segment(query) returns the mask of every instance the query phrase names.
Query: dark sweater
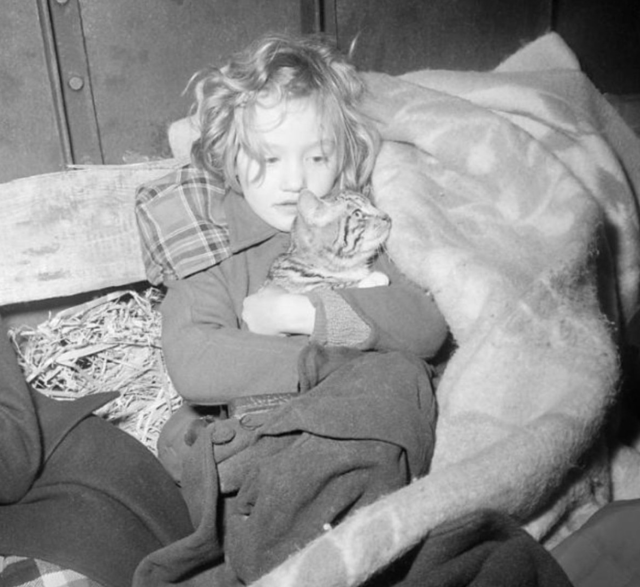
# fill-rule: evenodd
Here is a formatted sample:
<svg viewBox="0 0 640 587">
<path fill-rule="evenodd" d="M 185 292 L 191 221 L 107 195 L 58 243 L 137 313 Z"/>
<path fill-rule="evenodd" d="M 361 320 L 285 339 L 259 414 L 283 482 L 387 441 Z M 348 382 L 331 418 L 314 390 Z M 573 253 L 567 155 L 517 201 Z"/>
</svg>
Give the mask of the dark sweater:
<svg viewBox="0 0 640 587">
<path fill-rule="evenodd" d="M 0 318 L 0 556 L 16 555 L 41 559 L 78 572 L 108 587 L 130 587 L 135 567 L 147 554 L 188 534 L 193 530 L 186 506 L 179 491 L 155 457 L 135 439 L 90 412 L 114 398 L 116 394 L 100 394 L 68 402 L 59 402 L 33 391 L 26 385 Z"/>
<path fill-rule="evenodd" d="M 275 257 L 287 248 L 290 234 L 279 232 L 260 219 L 241 196 L 230 191 L 223 201 L 232 255 L 215 266 L 180 280 L 167 281 L 168 292 L 161 307 L 163 322 L 163 346 L 168 369 L 177 391 L 191 403 L 207 404 L 231 397 L 279 392 L 295 392 L 298 388 L 298 356 L 309 341 L 325 345 L 341 345 L 366 350 L 405 352 L 426 359 L 434 356 L 442 346 L 448 331 L 446 322 L 432 298 L 401 274 L 387 256 L 382 256 L 374 268 L 390 276 L 390 286 L 314 292 L 309 296 L 317 311 L 313 336 L 300 335 L 283 337 L 258 335 L 250 332 L 241 318 L 244 299 L 260 289 Z"/>
</svg>

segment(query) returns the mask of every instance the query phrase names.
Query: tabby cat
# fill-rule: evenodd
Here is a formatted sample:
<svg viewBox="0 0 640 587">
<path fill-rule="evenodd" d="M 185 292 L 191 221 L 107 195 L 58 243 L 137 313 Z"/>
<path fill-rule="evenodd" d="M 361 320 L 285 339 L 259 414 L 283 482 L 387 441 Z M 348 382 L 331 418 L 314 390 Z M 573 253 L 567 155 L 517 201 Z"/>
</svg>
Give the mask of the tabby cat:
<svg viewBox="0 0 640 587">
<path fill-rule="evenodd" d="M 275 259 L 264 285 L 277 285 L 292 293 L 303 293 L 318 288 L 341 288 L 359 285 L 365 277 L 370 279 L 368 285 L 379 285 L 389 283 L 385 276 L 378 272 L 372 272 L 370 267 L 389 234 L 392 220 L 375 206 L 365 195 L 350 190 L 335 190 L 323 198 L 319 198 L 310 190 L 303 190 L 298 199 L 296 216 L 291 231 L 291 242 L 287 251 Z"/>
</svg>

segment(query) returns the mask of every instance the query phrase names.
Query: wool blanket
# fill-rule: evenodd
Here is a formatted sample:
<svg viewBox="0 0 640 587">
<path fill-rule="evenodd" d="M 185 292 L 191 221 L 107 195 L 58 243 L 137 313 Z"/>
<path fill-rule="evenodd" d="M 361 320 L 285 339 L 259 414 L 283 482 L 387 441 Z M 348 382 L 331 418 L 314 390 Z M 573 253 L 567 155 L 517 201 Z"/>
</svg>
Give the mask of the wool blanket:
<svg viewBox="0 0 640 587">
<path fill-rule="evenodd" d="M 387 250 L 402 270 L 433 295 L 451 327 L 456 349 L 445 370 L 437 392 L 439 415 L 432 468 L 426 476 L 360 510 L 252 585 L 262 587 L 358 585 L 426 538 L 437 525 L 485 507 L 512 515 L 537 539 L 550 547 L 621 491 L 633 491 L 615 483 L 615 467 L 622 461 L 628 478 L 638 479 L 638 451 L 613 445 L 607 425 L 618 395 L 620 373 L 619 352 L 626 326 L 639 307 L 640 239 L 638 216 L 640 185 L 640 143 L 581 71 L 573 54 L 556 34 L 548 34 L 521 49 L 490 73 L 419 71 L 396 77 L 375 73 L 365 74 L 370 93 L 365 112 L 379 125 L 384 141 L 373 178 L 376 203 L 392 216 L 393 226 Z"/>
</svg>

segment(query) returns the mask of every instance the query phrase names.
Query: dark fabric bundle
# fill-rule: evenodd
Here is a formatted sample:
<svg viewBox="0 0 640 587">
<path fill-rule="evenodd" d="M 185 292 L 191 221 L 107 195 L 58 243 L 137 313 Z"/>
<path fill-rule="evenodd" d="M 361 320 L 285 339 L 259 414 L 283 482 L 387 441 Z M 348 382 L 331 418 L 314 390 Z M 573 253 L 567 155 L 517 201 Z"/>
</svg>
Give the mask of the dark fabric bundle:
<svg viewBox="0 0 640 587">
<path fill-rule="evenodd" d="M 424 542 L 381 573 L 366 583 L 364 587 L 573 587 L 559 563 L 511 517 L 503 513 L 490 510 L 481 510 L 454 519 L 435 528 Z"/>
<path fill-rule="evenodd" d="M 56 401 L 30 390 L 22 378 L 4 330 L 0 336 L 0 447 L 3 478 L 0 511 L 0 554 L 23 556 L 48 561 L 83 574 L 107 587 L 130 587 L 135 567 L 146 555 L 187 535 L 193 531 L 185 503 L 178 489 L 157 459 L 135 439 L 91 413 L 117 394 L 96 394 L 74 401 Z M 18 460 L 25 457 L 25 466 Z"/>
<path fill-rule="evenodd" d="M 422 361 L 396 353 L 364 353 L 347 349 L 326 349 L 312 345 L 301 357 L 301 378 L 305 392 L 267 415 L 216 421 L 204 428 L 184 460 L 182 487 L 197 529 L 193 535 L 146 558 L 137 572 L 135 586 L 227 584 L 252 582 L 359 507 L 410 482 L 414 478 L 427 472 L 433 447 L 435 404 L 428 368 Z M 224 508 L 224 534 L 221 529 Z"/>
</svg>

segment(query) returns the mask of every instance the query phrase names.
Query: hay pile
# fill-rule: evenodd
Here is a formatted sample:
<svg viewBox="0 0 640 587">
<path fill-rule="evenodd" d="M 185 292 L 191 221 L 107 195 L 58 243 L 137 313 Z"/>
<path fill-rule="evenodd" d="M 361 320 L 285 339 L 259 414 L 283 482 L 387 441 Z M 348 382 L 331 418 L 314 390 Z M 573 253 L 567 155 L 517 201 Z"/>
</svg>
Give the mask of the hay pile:
<svg viewBox="0 0 640 587">
<path fill-rule="evenodd" d="M 33 388 L 55 399 L 68 400 L 94 393 L 106 391 L 118 391 L 121 395 L 96 413 L 136 438 L 156 454 L 156 442 L 161 427 L 181 402 L 167 374 L 160 345 L 160 315 L 156 308 L 162 297 L 160 289 L 148 288 L 140 293 L 130 290 L 114 292 L 81 305 L 61 311 L 34 328 L 24 326 L 11 329 L 10 334 L 26 379 Z"/>
</svg>

